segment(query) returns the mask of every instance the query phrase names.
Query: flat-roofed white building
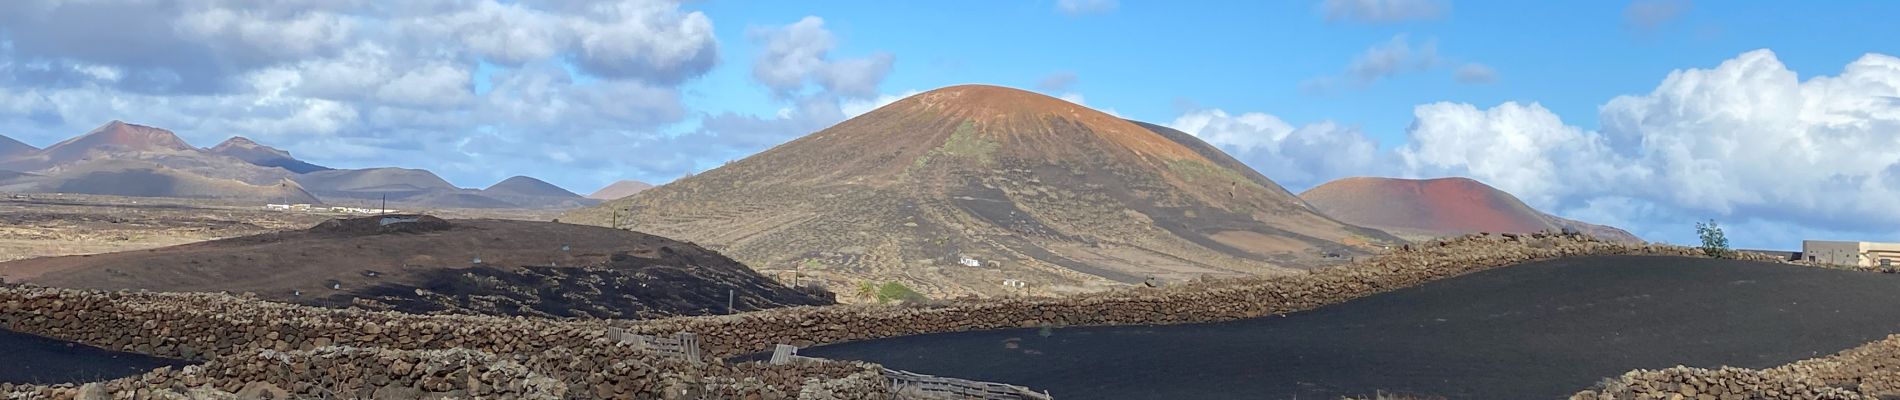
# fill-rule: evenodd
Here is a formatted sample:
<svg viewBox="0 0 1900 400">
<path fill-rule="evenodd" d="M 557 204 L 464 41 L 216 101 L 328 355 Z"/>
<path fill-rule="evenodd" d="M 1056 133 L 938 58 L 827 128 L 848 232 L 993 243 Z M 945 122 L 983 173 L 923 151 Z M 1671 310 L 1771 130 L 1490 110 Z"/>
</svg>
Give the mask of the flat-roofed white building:
<svg viewBox="0 0 1900 400">
<path fill-rule="evenodd" d="M 1823 264 L 1859 266 L 1871 267 L 1876 266 L 1894 266 L 1900 263 L 1900 243 L 1861 242 L 1806 240 L 1803 244 L 1802 260 Z"/>
</svg>

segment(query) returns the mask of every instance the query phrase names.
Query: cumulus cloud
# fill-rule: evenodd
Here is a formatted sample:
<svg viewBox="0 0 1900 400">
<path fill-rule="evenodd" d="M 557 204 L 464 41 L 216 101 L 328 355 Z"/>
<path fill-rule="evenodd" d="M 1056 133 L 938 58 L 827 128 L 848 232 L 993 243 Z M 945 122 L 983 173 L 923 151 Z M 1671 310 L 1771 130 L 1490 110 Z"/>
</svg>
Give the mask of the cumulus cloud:
<svg viewBox="0 0 1900 400">
<path fill-rule="evenodd" d="M 683 9 L 674 0 L 611 0 L 580 2 L 467 0 L 429 2 L 160 0 L 117 2 L 27 0 L 0 2 L 0 121 L 11 135 L 44 145 L 117 118 L 174 129 L 192 143 L 204 145 L 242 134 L 324 164 L 346 167 L 398 165 L 433 169 L 458 183 L 478 185 L 517 173 L 591 168 L 648 179 L 662 179 L 688 171 L 691 163 L 672 155 L 675 137 L 659 131 L 686 118 L 678 86 L 708 72 L 720 58 L 709 17 Z M 578 190 L 623 177 L 558 175 L 548 179 Z M 843 75 L 876 67 L 845 63 L 832 69 Z M 830 77 L 829 85 L 855 90 L 848 78 Z"/>
<path fill-rule="evenodd" d="M 754 64 L 753 77 L 782 97 L 794 96 L 811 81 L 827 92 L 853 97 L 874 97 L 877 93 L 877 86 L 891 70 L 895 59 L 890 53 L 878 53 L 866 57 L 834 60 L 829 58 L 829 52 L 836 47 L 836 38 L 824 26 L 823 18 L 808 16 L 785 27 L 754 28 L 749 31 L 749 37 L 765 49 Z"/>
<path fill-rule="evenodd" d="M 1057 0 L 1057 10 L 1065 14 L 1073 16 L 1112 12 L 1120 6 L 1118 0 Z"/>
<path fill-rule="evenodd" d="M 714 158 L 750 154 L 816 131 L 897 100 L 902 96 L 879 94 L 879 86 L 892 69 L 895 57 L 888 53 L 877 53 L 863 58 L 833 59 L 828 55 L 838 42 L 821 18 L 808 16 L 786 26 L 756 27 L 748 30 L 748 35 L 762 50 L 753 67 L 753 79 L 767 88 L 785 106 L 775 115 L 765 116 L 731 113 L 708 114 L 700 118 L 700 128 L 683 137 L 701 145 L 676 151 L 715 154 Z"/>
<path fill-rule="evenodd" d="M 1410 21 L 1436 19 L 1449 12 L 1450 6 L 1445 0 L 1323 0 L 1319 6 L 1327 21 L 1348 21 L 1364 23 L 1392 23 Z"/>
<path fill-rule="evenodd" d="M 1619 216 L 1638 225 L 1676 227 L 1699 218 L 1729 219 L 1740 225 L 1765 228 L 1799 226 L 1816 233 L 1855 234 L 1893 234 L 1900 212 L 1900 153 L 1878 151 L 1900 141 L 1900 106 L 1889 99 L 1900 95 L 1900 58 L 1870 53 L 1848 64 L 1839 74 L 1802 79 L 1767 49 L 1744 53 L 1715 67 L 1673 71 L 1649 94 L 1616 97 L 1600 108 L 1598 132 L 1567 125 L 1549 111 L 1534 104 L 1509 103 L 1482 110 L 1470 105 L 1444 103 L 1419 106 L 1408 144 L 1398 151 L 1411 175 L 1469 175 L 1516 194 L 1539 208 L 1600 216 Z M 1742 234 L 1736 240 L 1755 246 L 1792 247 L 1794 243 L 1757 241 Z M 1677 232 L 1675 238 L 1693 238 L 1686 232 Z"/>
<path fill-rule="evenodd" d="M 1360 175 L 1380 175 L 1388 164 L 1375 143 L 1356 128 L 1325 121 L 1296 127 L 1271 114 L 1252 112 L 1233 115 L 1219 109 L 1201 109 L 1188 112 L 1175 119 L 1169 126 L 1195 136 L 1219 148 L 1292 190 L 1297 192 L 1340 177 Z"/>
</svg>

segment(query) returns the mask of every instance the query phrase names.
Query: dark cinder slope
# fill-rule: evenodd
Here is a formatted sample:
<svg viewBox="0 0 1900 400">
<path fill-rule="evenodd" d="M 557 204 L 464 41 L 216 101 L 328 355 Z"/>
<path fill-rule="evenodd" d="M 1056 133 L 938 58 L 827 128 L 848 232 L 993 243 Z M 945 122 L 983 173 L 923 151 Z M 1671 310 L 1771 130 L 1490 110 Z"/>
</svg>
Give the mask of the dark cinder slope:
<svg viewBox="0 0 1900 400">
<path fill-rule="evenodd" d="M 1674 366 L 1766 368 L 1841 351 L 1900 331 L 1900 276 L 1740 261 L 1669 257 L 1615 256 L 1560 259 L 1491 270 L 1286 316 L 1201 325 L 1032 329 L 925 335 L 801 349 L 802 355 L 878 362 L 892 368 L 945 376 L 1013 383 L 1051 392 L 1056 398 L 1125 399 L 1336 398 L 1394 392 L 1458 399 L 1559 399 L 1635 368 L 1654 369 Z"/>
<path fill-rule="evenodd" d="M 483 193 L 508 195 L 577 198 L 581 196 L 549 183 L 535 178 L 524 176 L 513 176 L 484 189 Z"/>
<path fill-rule="evenodd" d="M 1416 240 L 1483 232 L 1502 233 L 1528 233 L 1540 231 L 1559 231 L 1568 226 L 1607 240 L 1641 242 L 1635 236 L 1619 229 L 1559 218 L 1531 208 L 1513 195 L 1472 179 L 1459 177 L 1420 180 L 1371 177 L 1350 177 L 1328 182 L 1300 194 L 1301 198 L 1323 213 L 1351 224 L 1374 228 Z"/>
<path fill-rule="evenodd" d="M 32 146 L 0 134 L 0 161 L 10 158 L 28 154 L 38 150 L 38 148 Z"/>
<path fill-rule="evenodd" d="M 143 161 L 103 159 L 82 162 L 46 171 L 43 175 L 29 175 L 2 182 L 7 188 L 22 192 L 78 193 L 125 196 L 218 199 L 266 202 L 321 203 L 318 199 L 293 182 L 281 179 L 273 184 L 254 184 L 232 179 L 212 178 Z"/>
<path fill-rule="evenodd" d="M 157 358 L 134 353 L 112 351 L 76 343 L 36 336 L 0 329 L 0 355 L 5 355 L 6 362 L 0 362 L 0 383 L 25 384 L 52 384 L 94 382 L 142 374 L 159 367 L 181 367 L 192 363 L 176 360 Z"/>
<path fill-rule="evenodd" d="M 561 220 L 602 225 L 615 224 L 705 244 L 761 268 L 806 274 L 842 286 L 866 280 L 906 282 L 933 296 L 1015 292 L 1001 284 L 1008 279 L 1023 280 L 1040 292 L 1087 290 L 1155 276 L 1165 280 L 1198 276 L 1284 273 L 1331 253 L 1355 254 L 1396 238 L 1325 217 L 1276 184 L 1194 138 L 1138 124 L 1059 99 L 1010 88 L 964 84 L 919 94 L 739 161 L 598 207 L 574 211 Z M 963 256 L 977 261 L 978 267 L 961 266 Z"/>
<path fill-rule="evenodd" d="M 381 216 L 329 221 L 306 230 L 281 232 L 130 252 L 32 259 L 0 263 L 0 274 L 9 280 L 52 286 L 102 290 L 207 291 L 253 292 L 263 299 L 321 306 L 351 306 L 353 298 L 371 299 L 404 311 L 586 317 L 636 318 L 724 313 L 727 290 L 736 290 L 735 308 L 741 311 L 783 306 L 830 304 L 830 296 L 787 288 L 723 256 L 690 244 L 631 231 L 559 223 L 498 220 L 442 220 L 424 216 Z M 4 274 L 9 271 L 33 271 L 32 275 Z"/>
</svg>

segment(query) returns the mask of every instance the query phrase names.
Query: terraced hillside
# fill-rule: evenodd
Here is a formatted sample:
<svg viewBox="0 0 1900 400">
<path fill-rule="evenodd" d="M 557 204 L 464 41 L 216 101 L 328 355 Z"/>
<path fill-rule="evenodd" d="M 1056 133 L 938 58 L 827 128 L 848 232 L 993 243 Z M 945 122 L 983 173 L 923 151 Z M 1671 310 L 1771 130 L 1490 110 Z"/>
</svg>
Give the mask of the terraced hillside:
<svg viewBox="0 0 1900 400">
<path fill-rule="evenodd" d="M 1357 254 L 1397 238 L 1327 218 L 1275 183 L 1187 134 L 1117 118 L 1070 102 L 1010 88 L 972 85 L 943 88 L 911 97 L 751 157 L 626 198 L 563 216 L 563 221 L 628 228 L 700 243 L 773 274 L 854 286 L 861 281 L 900 281 L 932 296 L 1082 291 L 1155 277 L 1164 281 L 1202 276 L 1275 274 L 1319 261 L 1327 254 Z M 1004 284 L 1023 281 L 1024 289 Z"/>
</svg>

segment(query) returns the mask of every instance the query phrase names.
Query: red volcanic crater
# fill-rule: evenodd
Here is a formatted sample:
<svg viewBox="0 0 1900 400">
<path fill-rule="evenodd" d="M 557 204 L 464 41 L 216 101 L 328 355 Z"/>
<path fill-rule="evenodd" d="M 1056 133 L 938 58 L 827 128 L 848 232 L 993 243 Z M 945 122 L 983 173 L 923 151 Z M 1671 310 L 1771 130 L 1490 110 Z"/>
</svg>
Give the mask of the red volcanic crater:
<svg viewBox="0 0 1900 400">
<path fill-rule="evenodd" d="M 1419 180 L 1369 177 L 1354 177 L 1330 182 L 1302 193 L 1301 197 L 1327 215 L 1348 223 L 1381 229 L 1402 236 L 1438 236 L 1482 232 L 1529 232 L 1562 228 L 1549 220 L 1546 215 L 1530 207 L 1510 194 L 1468 178 L 1446 178 Z"/>
</svg>

